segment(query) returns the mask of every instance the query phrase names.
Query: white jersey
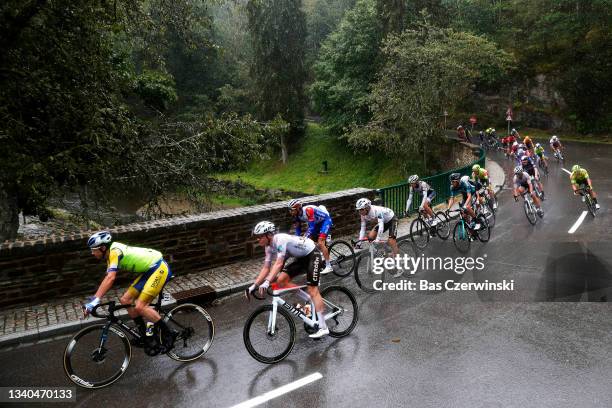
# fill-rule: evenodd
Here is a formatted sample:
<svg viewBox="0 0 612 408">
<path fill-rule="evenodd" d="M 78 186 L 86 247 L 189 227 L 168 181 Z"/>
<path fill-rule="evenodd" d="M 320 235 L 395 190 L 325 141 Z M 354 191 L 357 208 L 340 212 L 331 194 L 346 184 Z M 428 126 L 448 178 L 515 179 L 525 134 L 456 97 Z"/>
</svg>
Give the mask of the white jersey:
<svg viewBox="0 0 612 408">
<path fill-rule="evenodd" d="M 368 220 L 369 221 L 377 220 L 379 228 L 378 229 L 379 235 L 384 229 L 384 224 L 390 221 L 395 215 L 391 209 L 384 207 L 379 206 L 371 205 L 370 210 L 367 214 L 361 216 L 361 227 L 359 237 L 360 240 L 364 238 L 367 224 Z"/>
<path fill-rule="evenodd" d="M 417 188 L 413 188 L 411 184 L 409 194 L 406 204 L 406 211 L 409 211 L 411 206 L 414 193 L 422 195 L 422 199 L 421 206 L 423 206 L 427 200 L 427 196 L 432 190 L 428 183 L 421 180 L 417 184 Z"/>
<path fill-rule="evenodd" d="M 301 237 L 284 233 L 276 233 L 273 237 L 270 245 L 265 247 L 265 265 L 270 266 L 273 260 L 278 258 L 283 259 L 294 257 L 298 258 L 303 257 L 311 253 L 316 247 L 315 243 L 311 240 L 305 237 Z"/>
</svg>

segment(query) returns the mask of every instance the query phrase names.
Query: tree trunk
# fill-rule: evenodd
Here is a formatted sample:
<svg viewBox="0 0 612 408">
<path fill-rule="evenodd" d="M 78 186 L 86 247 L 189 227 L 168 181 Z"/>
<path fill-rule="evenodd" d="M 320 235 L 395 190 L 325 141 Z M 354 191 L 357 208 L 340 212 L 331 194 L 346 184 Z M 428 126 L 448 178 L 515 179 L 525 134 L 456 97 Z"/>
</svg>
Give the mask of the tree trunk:
<svg viewBox="0 0 612 408">
<path fill-rule="evenodd" d="M 9 193 L 9 190 L 4 187 L 6 186 L 0 183 L 0 242 L 5 240 L 16 239 L 19 226 L 19 211 L 17 203 L 17 198 Z"/>
<path fill-rule="evenodd" d="M 286 164 L 288 157 L 288 153 L 286 137 L 283 133 L 283 135 L 281 135 L 280 145 L 281 143 L 281 159 L 284 165 L 285 164 Z"/>
</svg>

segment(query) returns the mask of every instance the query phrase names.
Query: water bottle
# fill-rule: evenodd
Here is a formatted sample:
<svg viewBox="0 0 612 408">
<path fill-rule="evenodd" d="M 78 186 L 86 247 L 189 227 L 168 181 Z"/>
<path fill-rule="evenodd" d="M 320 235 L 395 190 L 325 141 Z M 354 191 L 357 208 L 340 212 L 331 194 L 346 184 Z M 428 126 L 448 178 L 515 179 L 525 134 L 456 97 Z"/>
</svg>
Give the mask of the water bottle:
<svg viewBox="0 0 612 408">
<path fill-rule="evenodd" d="M 147 322 L 146 325 L 146 336 L 148 337 L 153 336 L 153 333 L 154 323 L 151 322 Z"/>
</svg>

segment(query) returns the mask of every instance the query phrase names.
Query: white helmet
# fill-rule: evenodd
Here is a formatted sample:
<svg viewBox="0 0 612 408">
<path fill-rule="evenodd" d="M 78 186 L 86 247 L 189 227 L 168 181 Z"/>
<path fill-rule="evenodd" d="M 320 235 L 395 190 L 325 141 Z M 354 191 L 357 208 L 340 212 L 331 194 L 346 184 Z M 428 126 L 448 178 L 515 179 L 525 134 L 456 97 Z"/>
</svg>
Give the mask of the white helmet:
<svg viewBox="0 0 612 408">
<path fill-rule="evenodd" d="M 520 148 L 517 151 L 517 157 L 521 157 L 523 156 L 525 152 L 524 153 L 524 149 Z"/>
<path fill-rule="evenodd" d="M 541 144 L 540 143 L 536 143 L 535 147 L 538 148 L 542 147 L 541 146 Z"/>
<path fill-rule="evenodd" d="M 110 232 L 106 231 L 101 231 L 93 234 L 88 240 L 87 244 L 90 249 L 99 247 L 103 245 L 107 245 L 111 243 L 112 239 Z"/>
<path fill-rule="evenodd" d="M 359 210 L 364 209 L 369 206 L 371 205 L 371 201 L 369 199 L 365 198 L 360 198 L 356 203 L 356 209 Z"/>
<path fill-rule="evenodd" d="M 288 206 L 289 209 L 296 208 L 298 205 L 301 206 L 303 205 L 302 201 L 298 199 L 293 199 L 289 201 Z"/>
<path fill-rule="evenodd" d="M 268 233 L 273 233 L 277 230 L 276 229 L 275 225 L 271 222 L 267 221 L 260 221 L 254 228 L 252 234 L 255 235 L 262 235 Z"/>
<path fill-rule="evenodd" d="M 416 175 L 412 175 L 408 178 L 408 182 L 411 183 L 409 184 L 416 183 L 420 180 L 419 179 L 418 175 L 414 174 Z"/>
<path fill-rule="evenodd" d="M 558 141 L 558 137 L 555 135 L 553 135 L 552 138 L 554 141 Z"/>
<path fill-rule="evenodd" d="M 514 173 L 516 175 L 521 175 L 523 174 L 523 170 L 522 166 L 517 166 L 516 168 L 515 166 Z"/>
</svg>

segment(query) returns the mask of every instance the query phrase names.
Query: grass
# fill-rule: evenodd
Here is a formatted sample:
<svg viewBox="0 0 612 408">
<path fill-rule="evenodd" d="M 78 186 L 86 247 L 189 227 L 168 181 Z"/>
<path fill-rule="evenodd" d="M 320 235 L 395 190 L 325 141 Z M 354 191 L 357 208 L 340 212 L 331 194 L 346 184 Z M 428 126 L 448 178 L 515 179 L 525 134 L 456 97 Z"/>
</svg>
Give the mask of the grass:
<svg viewBox="0 0 612 408">
<path fill-rule="evenodd" d="M 404 179 L 397 165 L 385 155 L 379 153 L 371 154 L 356 154 L 343 142 L 330 135 L 324 127 L 315 123 L 308 123 L 306 134 L 296 151 L 290 154 L 287 164 L 283 165 L 277 158 L 252 163 L 246 171 L 223 173 L 215 176 L 220 179 L 233 180 L 239 179 L 258 188 L 265 189 L 280 189 L 290 191 L 298 191 L 310 194 L 318 194 L 358 187 L 377 188 L 398 183 Z M 328 174 L 321 173 L 323 159 L 328 161 Z"/>
<path fill-rule="evenodd" d="M 580 135 L 576 134 L 554 133 L 556 132 L 532 128 L 524 128 L 518 130 L 522 137 L 529 135 L 533 139 L 537 139 L 541 144 L 543 139 L 547 145 L 553 134 L 555 134 L 560 138 L 561 142 L 568 141 L 573 141 L 589 143 L 593 143 L 612 144 L 612 135 Z"/>
</svg>

